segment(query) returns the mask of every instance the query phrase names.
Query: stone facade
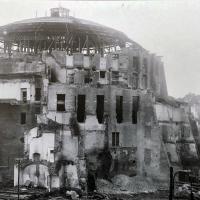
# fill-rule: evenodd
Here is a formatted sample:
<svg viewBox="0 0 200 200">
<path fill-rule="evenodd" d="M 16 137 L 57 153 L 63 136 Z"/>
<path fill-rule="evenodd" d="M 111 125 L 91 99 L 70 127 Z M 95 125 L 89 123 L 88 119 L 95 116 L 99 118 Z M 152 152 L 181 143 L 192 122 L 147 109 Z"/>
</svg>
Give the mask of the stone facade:
<svg viewBox="0 0 200 200">
<path fill-rule="evenodd" d="M 160 155 L 163 150 L 162 143 L 161 130 L 159 126 L 155 104 L 156 104 L 156 96 L 162 96 L 164 99 L 167 95 L 166 82 L 163 83 L 164 78 L 157 78 L 155 70 L 159 70 L 160 76 L 164 77 L 162 62 L 157 58 L 144 52 L 139 52 L 131 48 L 127 48 L 120 51 L 109 54 L 105 57 L 97 56 L 90 56 L 88 68 L 84 68 L 84 55 L 79 61 L 79 67 L 74 66 L 69 68 L 62 59 L 62 66 L 60 60 L 64 55 L 64 59 L 69 58 L 62 52 L 57 51 L 52 56 L 44 52 L 42 57 L 43 61 L 50 70 L 47 97 L 47 104 L 43 104 L 43 112 L 37 116 L 38 128 L 35 128 L 30 131 L 25 133 L 26 138 L 32 137 L 32 139 L 26 139 L 25 143 L 27 159 L 32 161 L 31 165 L 37 172 L 37 162 L 45 161 L 54 164 L 58 166 L 53 178 L 49 175 L 42 181 L 38 182 L 39 178 L 35 179 L 31 178 L 31 181 L 42 186 L 50 188 L 54 187 L 60 187 L 64 185 L 72 186 L 69 181 L 66 181 L 67 167 L 70 165 L 74 166 L 73 174 L 76 178 L 77 187 L 83 186 L 89 175 L 95 178 L 106 178 L 114 176 L 118 174 L 125 174 L 129 176 L 133 176 L 137 175 L 150 177 L 156 179 L 167 180 L 167 174 L 162 170 L 161 165 L 161 160 L 166 158 L 167 154 Z M 52 142 L 51 147 L 45 147 L 48 141 L 54 134 L 54 146 Z M 25 184 L 29 179 L 25 179 L 22 174 L 22 180 L 21 184 Z M 75 63 L 78 54 L 71 56 Z M 39 155 L 39 161 L 34 159 L 34 155 Z M 25 166 L 25 168 L 21 167 L 21 174 L 25 169 L 29 166 Z M 32 144 L 38 145 L 38 148 L 34 148 Z M 71 78 L 67 78 L 69 71 Z M 48 160 L 51 155 L 53 160 Z M 157 63 L 155 67 L 152 63 Z M 40 152 L 39 147 L 43 147 Z M 46 178 L 49 180 L 47 185 Z M 48 137 L 44 140 L 41 138 Z M 56 184 L 52 183 L 56 180 Z"/>
</svg>

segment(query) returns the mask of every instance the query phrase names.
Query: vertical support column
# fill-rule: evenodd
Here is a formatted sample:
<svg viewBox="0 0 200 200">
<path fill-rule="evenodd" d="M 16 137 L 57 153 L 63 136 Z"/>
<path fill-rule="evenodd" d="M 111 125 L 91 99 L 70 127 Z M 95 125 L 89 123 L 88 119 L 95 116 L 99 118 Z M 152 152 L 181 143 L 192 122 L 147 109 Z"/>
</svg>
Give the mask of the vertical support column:
<svg viewBox="0 0 200 200">
<path fill-rule="evenodd" d="M 62 52 L 63 50 L 63 36 L 61 36 L 60 39 L 60 46 Z"/>
<path fill-rule="evenodd" d="M 47 43 L 45 39 L 44 42 L 44 50 L 47 50 Z"/>
<path fill-rule="evenodd" d="M 20 39 L 19 46 L 19 51 L 22 52 L 23 50 L 22 43 Z"/>
<path fill-rule="evenodd" d="M 20 164 L 21 166 L 20 160 L 18 160 L 18 200 L 20 199 Z"/>
<path fill-rule="evenodd" d="M 38 47 L 40 52 L 41 51 L 42 51 L 43 46 L 42 45 L 42 41 L 43 40 L 39 39 L 39 47 Z"/>
<path fill-rule="evenodd" d="M 18 42 L 17 47 L 17 52 L 20 52 L 20 44 Z"/>
<path fill-rule="evenodd" d="M 27 44 L 27 52 L 30 53 L 30 41 L 28 39 Z"/>
<path fill-rule="evenodd" d="M 103 47 L 99 49 L 101 50 L 100 51 L 101 57 L 103 57 L 104 53 L 104 47 Z"/>
<path fill-rule="evenodd" d="M 9 59 L 11 56 L 11 51 L 12 43 L 10 42 L 8 42 L 8 49 Z"/>
<path fill-rule="evenodd" d="M 74 44 L 73 38 L 74 39 L 72 36 L 71 49 L 71 55 L 74 51 L 74 45 L 73 47 Z"/>
<path fill-rule="evenodd" d="M 105 51 L 104 47 L 104 43 L 102 43 L 101 54 L 102 58 L 104 55 L 104 51 Z"/>
<path fill-rule="evenodd" d="M 170 167 L 170 180 L 169 193 L 169 200 L 173 200 L 173 196 L 174 186 L 174 180 L 173 171 L 173 167 Z"/>
<path fill-rule="evenodd" d="M 114 45 L 114 50 L 116 53 L 117 50 L 116 45 Z"/>
<path fill-rule="evenodd" d="M 87 34 L 86 39 L 86 45 L 87 51 L 87 55 L 89 55 L 89 38 Z"/>
<path fill-rule="evenodd" d="M 79 53 L 81 53 L 81 40 L 79 36 Z"/>
<path fill-rule="evenodd" d="M 56 51 L 57 46 L 56 41 L 56 36 L 54 39 L 54 48 Z"/>
<path fill-rule="evenodd" d="M 26 52 L 26 44 L 25 35 L 23 38 L 23 51 Z"/>
<path fill-rule="evenodd" d="M 5 41 L 4 42 L 4 53 L 6 53 L 7 45 Z"/>
<path fill-rule="evenodd" d="M 38 48 L 37 41 L 35 41 L 34 48 L 34 53 L 37 54 Z"/>
<path fill-rule="evenodd" d="M 151 56 L 152 55 L 148 54 L 147 63 L 147 89 L 150 89 L 151 88 L 150 81 L 151 65 Z"/>
<path fill-rule="evenodd" d="M 143 55 L 141 51 L 139 50 L 138 49 L 139 63 L 138 78 L 138 88 L 140 89 L 144 88 L 142 86 L 142 77 L 143 79 L 142 75 L 143 76 L 142 72 L 143 62 Z"/>
</svg>

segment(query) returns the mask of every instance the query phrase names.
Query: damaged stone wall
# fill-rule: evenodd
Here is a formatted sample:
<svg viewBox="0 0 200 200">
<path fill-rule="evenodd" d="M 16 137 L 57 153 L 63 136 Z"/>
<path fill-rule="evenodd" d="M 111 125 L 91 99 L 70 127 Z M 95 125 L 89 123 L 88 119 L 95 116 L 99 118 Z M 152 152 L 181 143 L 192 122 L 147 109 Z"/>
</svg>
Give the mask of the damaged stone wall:
<svg viewBox="0 0 200 200">
<path fill-rule="evenodd" d="M 16 186 L 20 175 L 20 185 L 28 185 L 41 186 L 49 189 L 63 187 L 72 187 L 84 189 L 88 186 L 89 191 L 95 190 L 95 183 L 97 178 L 110 180 L 117 175 L 122 174 L 129 176 L 147 177 L 158 180 L 167 180 L 169 162 L 178 164 L 184 159 L 179 155 L 183 147 L 175 142 L 185 140 L 192 142 L 186 145 L 190 156 L 190 152 L 196 153 L 192 136 L 191 138 L 189 121 L 184 119 L 184 111 L 170 107 L 165 108 L 163 101 L 159 104 L 156 98 L 168 98 L 167 89 L 163 64 L 160 57 L 150 53 L 139 45 L 120 34 L 115 39 L 114 32 L 109 29 L 105 31 L 95 29 L 99 27 L 92 23 L 89 27 L 94 29 L 87 33 L 82 29 L 88 22 L 78 30 L 75 23 L 69 35 L 55 35 L 47 36 L 38 46 L 28 42 L 28 46 L 20 43 L 18 50 L 23 52 L 14 52 L 11 56 L 10 45 L 6 44 L 4 50 L 9 52 L 9 57 L 0 59 L 0 106 L 2 110 L 0 117 L 2 125 L 0 132 L 1 142 L 6 148 L 0 148 L 0 160 L 6 167 L 5 154 L 9 147 L 11 157 L 21 157 L 22 159 L 16 161 L 14 169 L 15 171 L 14 182 Z M 100 46 L 97 32 L 102 31 L 102 40 Z M 48 26 L 48 22 L 42 24 L 41 34 Z M 11 145 L 10 140 L 16 143 Z M 25 144 L 19 142 L 20 138 Z M 112 37 L 108 41 L 107 36 Z M 20 125 L 18 123 L 20 113 Z M 73 21 L 68 28 L 72 27 Z M 29 39 L 25 32 L 23 34 Z M 24 131 L 24 138 L 21 136 Z M 76 31 L 80 31 L 77 36 Z M 52 37 L 52 42 L 48 39 Z M 19 161 L 20 166 L 16 166 Z M 24 144 L 24 152 L 22 148 Z M 15 150 L 19 147 L 19 151 Z"/>
<path fill-rule="evenodd" d="M 46 103 L 43 104 L 43 112 L 37 116 L 38 127 L 37 136 L 32 140 L 27 141 L 26 154 L 32 163 L 26 165 L 37 170 L 37 165 L 45 165 L 45 179 L 42 180 L 42 185 L 48 188 L 55 187 L 69 186 L 78 187 L 85 187 L 86 179 L 90 183 L 94 182 L 98 178 L 109 179 L 119 174 L 124 174 L 130 176 L 152 177 L 153 179 L 166 180 L 166 166 L 164 171 L 162 167 L 163 163 L 166 163 L 167 157 L 166 152 L 162 144 L 161 132 L 158 125 L 156 111 L 154 107 L 155 101 L 154 93 L 163 96 L 167 95 L 165 80 L 162 78 L 164 71 L 160 70 L 161 62 L 157 57 L 153 57 L 145 51 L 128 48 L 119 52 L 111 53 L 104 57 L 98 54 L 89 57 L 79 53 L 70 55 L 57 51 L 52 54 L 45 54 L 42 59 L 48 67 L 49 84 L 47 80 L 44 85 L 44 92 L 47 96 Z M 51 146 L 43 145 L 42 149 L 35 148 L 38 144 L 42 144 L 49 140 L 52 134 Z M 155 77 L 153 72 L 159 70 L 158 74 L 161 78 Z M 31 178 L 29 179 L 35 184 L 39 183 Z M 156 67 L 150 62 L 155 59 Z M 37 157 L 38 161 L 34 162 L 33 155 Z M 51 153 L 52 159 L 49 158 L 49 150 Z M 84 64 L 87 60 L 88 65 Z M 27 169 L 23 167 L 22 171 Z M 48 185 L 46 180 L 49 179 Z M 40 179 L 39 174 L 37 179 Z"/>
<path fill-rule="evenodd" d="M 23 133 L 27 130 L 31 128 L 36 125 L 36 121 L 35 119 L 33 107 L 29 105 L 11 105 L 7 103 L 3 104 L 0 104 L 0 110 L 1 108 L 0 117 L 0 121 L 1 129 L 0 134 L 1 138 L 0 142 L 1 146 L 0 151 L 0 160 L 1 166 L 7 166 L 9 171 L 10 172 L 5 175 L 7 176 L 11 179 L 13 179 L 13 172 L 14 160 L 15 158 L 23 156 L 23 144 L 24 140 L 23 137 L 24 137 Z M 21 122 L 21 114 L 22 112 L 26 113 L 26 123 L 22 125 Z M 5 181 L 8 177 L 2 177 L 6 179 L 4 179 Z"/>
<path fill-rule="evenodd" d="M 160 131 L 157 123 L 156 114 L 154 108 L 155 99 L 152 95 L 152 93 L 144 93 L 144 94 L 140 96 L 141 101 L 140 102 L 139 126 L 139 129 L 137 133 L 138 153 L 139 158 L 140 158 L 139 162 L 138 169 L 140 173 L 141 174 L 145 176 L 150 177 L 157 179 L 162 179 L 162 172 L 160 168 L 160 160 L 161 144 Z"/>
<path fill-rule="evenodd" d="M 180 100 L 185 102 L 187 103 L 189 108 L 187 112 L 188 112 L 189 116 L 190 125 L 192 129 L 192 131 L 191 129 L 195 141 L 197 150 L 198 158 L 200 158 L 200 134 L 199 130 L 200 124 L 200 106 L 200 99 L 199 95 L 196 95 L 191 93 L 189 94 L 188 94 Z M 197 171 L 199 171 L 198 169 Z"/>
<path fill-rule="evenodd" d="M 59 64 L 55 59 L 54 57 L 50 56 L 46 56 L 45 58 L 45 62 L 46 64 L 50 70 L 50 81 L 52 82 L 56 82 L 65 83 L 66 81 L 66 70 L 65 66 L 63 66 L 59 65 Z"/>
<path fill-rule="evenodd" d="M 26 163 L 21 163 L 19 176 L 20 184 L 21 185 L 25 185 L 34 187 L 39 186 L 45 188 L 47 188 L 49 185 L 49 177 L 48 166 L 44 165 L 46 164 L 34 163 L 29 163 L 27 166 Z M 18 167 L 17 162 L 16 165 L 14 167 L 14 186 L 17 186 L 18 184 Z"/>
<path fill-rule="evenodd" d="M 191 124 L 189 120 L 189 115 L 187 112 L 186 106 L 179 103 L 179 105 L 174 100 L 170 103 L 162 102 L 157 102 L 155 106 L 156 111 L 157 115 L 157 119 L 159 124 L 162 136 L 162 139 L 164 143 L 164 148 L 168 156 L 169 163 L 176 169 L 180 169 L 184 166 L 186 168 L 193 165 L 198 165 L 198 160 L 197 149 L 195 141 L 193 136 Z"/>
<path fill-rule="evenodd" d="M 39 57 L 29 56 L 22 55 L 21 57 L 10 59 L 4 59 L 0 58 L 0 73 L 1 75 L 5 75 L 24 74 L 36 74 L 40 75 L 45 73 L 46 69 L 44 63 L 41 62 Z"/>
<path fill-rule="evenodd" d="M 15 158 L 23 156 L 24 137 L 23 133 L 37 125 L 36 124 L 36 114 L 40 113 L 42 109 L 40 102 L 45 102 L 45 92 L 43 80 L 47 80 L 46 68 L 44 64 L 41 63 L 39 58 L 35 58 L 27 56 L 16 60 L 16 58 L 10 59 L 8 60 L 10 64 L 6 70 L 5 68 L 4 61 L 0 63 L 1 67 L 0 72 L 0 108 L 1 106 L 0 122 L 1 126 L 0 137 L 1 138 L 0 159 L 1 166 L 6 166 L 6 176 L 3 177 L 3 181 L 13 180 L 13 170 L 14 162 Z M 4 173 L 2 170 L 0 173 Z"/>
<path fill-rule="evenodd" d="M 11 80 L 13 79 L 7 80 L 3 79 L 3 81 L 1 78 L 0 84 L 0 88 L 1 92 L 0 95 L 0 99 L 16 99 L 18 101 L 23 101 L 21 91 L 21 89 L 26 89 L 27 93 L 27 101 L 33 100 L 31 93 L 31 89 L 32 91 L 34 90 L 33 85 L 30 80 L 24 79 L 26 80 L 21 79 L 17 79 Z"/>
<path fill-rule="evenodd" d="M 98 123 L 96 110 L 97 102 L 97 95 L 104 95 L 104 117 L 108 114 L 108 144 L 110 147 L 111 162 L 110 171 L 112 175 L 123 173 L 130 175 L 134 175 L 139 174 L 148 176 L 157 177 L 159 167 L 160 157 L 159 153 L 161 150 L 160 140 L 158 127 L 155 124 L 156 119 L 153 105 L 154 99 L 151 93 L 139 93 L 136 91 L 120 88 L 113 86 L 104 86 L 104 88 L 92 88 L 87 86 L 79 88 L 72 86 L 66 86 L 57 83 L 51 85 L 49 88 L 49 97 L 51 100 L 48 104 L 48 108 L 49 112 L 60 113 L 56 111 L 56 94 L 60 93 L 64 94 L 69 100 L 64 101 L 66 110 L 63 112 L 76 112 L 78 101 L 77 95 L 85 95 L 85 119 L 83 123 L 79 123 L 80 128 L 83 141 L 84 141 L 84 151 L 87 155 L 88 163 L 93 166 L 93 171 L 97 171 L 102 162 L 97 156 L 106 148 L 105 121 L 102 125 Z M 123 96 L 123 112 L 122 110 L 123 119 L 121 123 L 117 123 L 116 114 L 116 96 Z M 150 150 L 150 164 L 144 166 L 144 157 L 145 151 Z M 119 133 L 119 143 L 117 146 L 113 146 L 113 133 Z M 133 101 L 133 97 L 138 97 L 139 101 L 138 108 L 133 110 Z M 137 112 L 136 115 L 138 123 L 134 124 L 132 118 L 132 112 Z M 56 120 L 58 122 L 57 117 Z"/>
</svg>

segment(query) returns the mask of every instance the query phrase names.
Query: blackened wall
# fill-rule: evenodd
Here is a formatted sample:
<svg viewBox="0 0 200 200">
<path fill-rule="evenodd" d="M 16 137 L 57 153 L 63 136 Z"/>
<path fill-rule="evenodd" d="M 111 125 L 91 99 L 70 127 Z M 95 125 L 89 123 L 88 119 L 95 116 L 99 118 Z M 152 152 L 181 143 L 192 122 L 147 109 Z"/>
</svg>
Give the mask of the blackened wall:
<svg viewBox="0 0 200 200">
<path fill-rule="evenodd" d="M 23 136 L 25 131 L 33 127 L 34 127 L 36 121 L 34 113 L 34 106 L 30 105 L 16 105 L 4 104 L 0 104 L 0 158 L 0 165 L 3 166 L 8 166 L 9 174 L 6 174 L 12 178 L 13 176 L 13 169 L 14 159 L 18 157 L 23 157 Z M 26 124 L 21 125 L 21 112 L 25 112 L 26 114 Z"/>
</svg>

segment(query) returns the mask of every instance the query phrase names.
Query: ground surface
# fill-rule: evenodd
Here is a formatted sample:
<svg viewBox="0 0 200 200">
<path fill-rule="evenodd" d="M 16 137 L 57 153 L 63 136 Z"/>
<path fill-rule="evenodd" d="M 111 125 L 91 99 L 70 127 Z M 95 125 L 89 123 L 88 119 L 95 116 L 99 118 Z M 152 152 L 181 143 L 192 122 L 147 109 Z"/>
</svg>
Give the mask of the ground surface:
<svg viewBox="0 0 200 200">
<path fill-rule="evenodd" d="M 168 200 L 168 192 L 166 191 L 161 191 L 161 192 L 141 194 L 105 194 L 95 193 L 88 196 L 85 196 L 80 199 L 81 200 L 128 200 Z M 20 199 L 23 200 L 58 200 L 71 199 L 69 198 L 65 198 L 62 196 L 58 194 L 48 194 L 44 191 L 40 190 L 32 190 L 28 191 L 22 191 L 20 195 Z M 0 190 L 0 200 L 16 200 L 18 199 L 17 188 L 13 188 L 11 189 L 4 189 Z"/>
</svg>

